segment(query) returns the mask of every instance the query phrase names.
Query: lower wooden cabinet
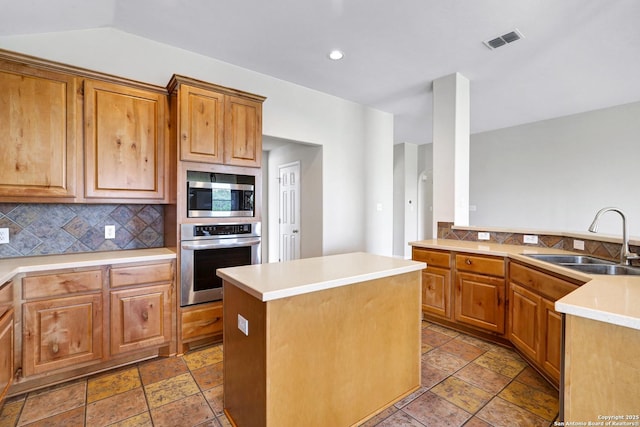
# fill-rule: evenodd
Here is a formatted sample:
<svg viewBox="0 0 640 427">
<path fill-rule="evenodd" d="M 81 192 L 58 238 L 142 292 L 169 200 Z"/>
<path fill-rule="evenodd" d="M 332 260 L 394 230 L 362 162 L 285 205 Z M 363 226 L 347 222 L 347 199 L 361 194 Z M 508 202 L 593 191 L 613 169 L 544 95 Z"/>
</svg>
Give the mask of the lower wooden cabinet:
<svg viewBox="0 0 640 427">
<path fill-rule="evenodd" d="M 63 298 L 47 299 L 23 304 L 23 374 L 27 376 L 67 367 L 73 367 L 79 364 L 102 360 L 103 355 L 102 346 L 102 293 L 94 293 Z"/>
<path fill-rule="evenodd" d="M 558 386 L 560 376 L 562 347 L 562 315 L 554 310 L 554 301 L 578 288 L 577 284 L 512 261 L 510 268 L 509 296 L 510 300 L 509 319 L 509 339 L 521 352 Z"/>
<path fill-rule="evenodd" d="M 428 263 L 426 268 L 422 270 L 422 309 L 423 313 L 434 315 L 447 320 L 452 320 L 452 285 L 450 263 L 451 256 L 449 252 L 430 250 L 414 247 L 412 250 L 412 259 Z"/>
<path fill-rule="evenodd" d="M 111 291 L 110 296 L 111 303 L 110 320 L 111 354 L 115 355 L 152 346 L 159 346 L 168 342 L 171 338 L 171 284 L 165 284 L 154 286 L 148 286 L 141 288 Z"/>
<path fill-rule="evenodd" d="M 484 275 L 461 272 L 456 272 L 455 303 L 454 317 L 456 321 L 488 331 L 504 335 L 505 329 L 505 283 L 504 278 L 492 277 Z"/>
<path fill-rule="evenodd" d="M 146 359 L 163 354 L 175 354 L 175 345 L 171 344 L 175 328 L 175 261 L 135 262 L 113 266 L 103 265 L 98 267 L 57 270 L 24 275 L 17 297 L 19 305 L 22 332 L 15 355 L 8 358 L 15 362 L 22 375 L 15 377 L 10 393 L 20 393 L 113 367 Z M 7 370 L 13 378 L 14 367 L 7 368 L 3 351 L 13 339 L 11 335 L 13 328 L 6 328 L 6 322 L 15 322 L 0 311 L 0 388 L 6 384 Z"/>
<path fill-rule="evenodd" d="M 171 339 L 172 309 L 173 309 L 172 298 L 175 270 L 173 262 L 150 263 L 111 268 L 110 276 L 110 353 L 114 355 L 142 349 L 161 346 L 168 343 Z"/>
<path fill-rule="evenodd" d="M 13 309 L 10 309 L 0 316 L 0 409 L 2 406 L 3 402 L 12 383 L 14 369 L 13 365 L 14 353 L 14 314 Z"/>
</svg>

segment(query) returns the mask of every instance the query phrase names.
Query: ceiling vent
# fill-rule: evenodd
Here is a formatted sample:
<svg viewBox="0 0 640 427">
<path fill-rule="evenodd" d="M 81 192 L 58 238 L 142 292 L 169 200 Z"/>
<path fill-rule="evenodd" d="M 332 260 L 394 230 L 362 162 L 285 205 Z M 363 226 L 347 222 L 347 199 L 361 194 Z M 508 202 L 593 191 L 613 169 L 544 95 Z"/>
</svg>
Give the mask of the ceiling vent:
<svg viewBox="0 0 640 427">
<path fill-rule="evenodd" d="M 492 50 L 513 42 L 518 40 L 524 37 L 520 31 L 516 29 L 512 31 L 507 33 L 489 40 L 483 42 L 488 48 Z"/>
</svg>

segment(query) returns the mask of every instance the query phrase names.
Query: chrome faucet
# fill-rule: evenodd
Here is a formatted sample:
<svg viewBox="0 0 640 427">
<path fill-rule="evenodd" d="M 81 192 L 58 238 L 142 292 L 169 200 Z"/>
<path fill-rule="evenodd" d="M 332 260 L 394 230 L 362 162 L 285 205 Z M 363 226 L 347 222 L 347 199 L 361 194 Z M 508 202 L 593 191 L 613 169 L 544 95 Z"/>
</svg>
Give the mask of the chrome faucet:
<svg viewBox="0 0 640 427">
<path fill-rule="evenodd" d="M 593 233 L 597 232 L 597 223 L 603 214 L 609 211 L 613 211 L 619 213 L 622 218 L 622 245 L 620 253 L 620 265 L 631 265 L 631 260 L 640 259 L 640 255 L 630 252 L 629 248 L 628 227 L 627 229 L 626 217 L 623 211 L 618 208 L 612 207 L 605 207 L 598 211 L 588 230 Z"/>
</svg>

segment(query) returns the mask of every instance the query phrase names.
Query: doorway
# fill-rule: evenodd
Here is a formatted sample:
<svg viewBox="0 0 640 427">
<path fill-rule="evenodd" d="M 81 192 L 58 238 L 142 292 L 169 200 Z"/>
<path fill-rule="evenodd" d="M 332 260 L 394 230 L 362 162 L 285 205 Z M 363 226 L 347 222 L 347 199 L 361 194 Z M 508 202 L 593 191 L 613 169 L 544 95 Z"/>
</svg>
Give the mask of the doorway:
<svg viewBox="0 0 640 427">
<path fill-rule="evenodd" d="M 299 258 L 323 256 L 323 149 L 320 145 L 289 140 L 267 136 L 263 136 L 263 162 L 264 166 L 263 183 L 263 201 L 262 220 L 265 225 L 262 230 L 263 258 L 266 262 L 277 262 L 281 259 L 280 214 L 280 167 L 298 162 L 300 169 L 298 182 L 300 186 L 299 194 L 300 198 L 299 202 L 300 212 L 298 218 L 300 226 L 298 234 L 298 240 L 300 244 Z"/>
<path fill-rule="evenodd" d="M 279 261 L 286 261 L 300 259 L 301 232 L 300 225 L 300 201 L 301 197 L 300 192 L 300 161 L 295 162 L 279 166 L 279 231 Z"/>
</svg>

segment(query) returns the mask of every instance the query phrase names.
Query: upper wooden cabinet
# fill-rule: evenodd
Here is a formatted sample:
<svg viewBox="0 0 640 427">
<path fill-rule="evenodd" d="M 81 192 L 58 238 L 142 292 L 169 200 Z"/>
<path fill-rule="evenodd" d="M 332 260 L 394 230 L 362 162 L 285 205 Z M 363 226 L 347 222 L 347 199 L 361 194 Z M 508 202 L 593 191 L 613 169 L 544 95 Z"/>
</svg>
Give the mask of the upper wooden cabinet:
<svg viewBox="0 0 640 427">
<path fill-rule="evenodd" d="M 166 148 L 166 96 L 162 93 L 102 81 L 86 80 L 84 84 L 85 165 L 85 198 L 118 199 L 123 198 L 162 201 L 166 198 L 165 152 Z"/>
<path fill-rule="evenodd" d="M 265 98 L 260 96 L 204 82 L 186 77 L 174 75 L 169 84 L 168 89 L 171 94 L 172 119 L 176 122 L 175 127 L 179 146 L 180 160 L 187 161 L 238 166 L 261 167 L 262 145 L 262 104 Z"/>
<path fill-rule="evenodd" d="M 210 163 L 222 163 L 224 159 L 223 155 L 224 145 L 224 95 L 200 88 L 182 84 L 179 91 L 179 125 L 180 156 L 181 160 Z"/>
<path fill-rule="evenodd" d="M 236 96 L 225 96 L 225 150 L 224 154 L 225 164 L 240 166 L 261 167 L 262 147 L 262 103 Z"/>
<path fill-rule="evenodd" d="M 11 60 L 0 52 L 0 133 L 0 145 L 2 152 L 0 159 L 0 196 L 5 201 L 62 201 L 72 199 L 76 196 L 77 147 L 81 146 L 81 130 L 78 125 L 79 96 L 78 91 L 78 79 L 73 75 L 57 72 Z"/>
</svg>

